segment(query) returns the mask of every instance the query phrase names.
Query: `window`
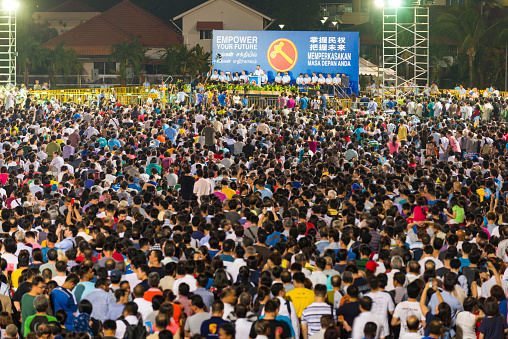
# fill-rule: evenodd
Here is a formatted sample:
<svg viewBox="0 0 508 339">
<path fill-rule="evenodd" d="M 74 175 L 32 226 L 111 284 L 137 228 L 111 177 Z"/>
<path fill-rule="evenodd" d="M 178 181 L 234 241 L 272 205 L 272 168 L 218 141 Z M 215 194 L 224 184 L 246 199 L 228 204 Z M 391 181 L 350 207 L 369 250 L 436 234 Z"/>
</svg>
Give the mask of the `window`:
<svg viewBox="0 0 508 339">
<path fill-rule="evenodd" d="M 94 62 L 94 69 L 98 69 L 99 71 L 99 75 L 114 75 L 116 71 L 116 63 L 114 62 Z"/>
<path fill-rule="evenodd" d="M 208 39 L 212 39 L 212 30 L 200 30 L 200 39 L 203 40 Z"/>
</svg>

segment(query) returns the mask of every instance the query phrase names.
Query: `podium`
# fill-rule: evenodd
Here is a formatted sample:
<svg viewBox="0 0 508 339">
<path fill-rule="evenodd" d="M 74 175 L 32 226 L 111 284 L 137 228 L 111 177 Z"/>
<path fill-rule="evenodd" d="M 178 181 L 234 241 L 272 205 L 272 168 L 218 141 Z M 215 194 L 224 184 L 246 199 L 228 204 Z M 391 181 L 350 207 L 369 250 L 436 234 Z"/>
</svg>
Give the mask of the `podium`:
<svg viewBox="0 0 508 339">
<path fill-rule="evenodd" d="M 261 81 L 261 76 L 257 76 L 253 75 L 254 76 L 249 76 L 249 84 L 253 84 L 257 86 L 261 86 L 262 82 Z"/>
</svg>

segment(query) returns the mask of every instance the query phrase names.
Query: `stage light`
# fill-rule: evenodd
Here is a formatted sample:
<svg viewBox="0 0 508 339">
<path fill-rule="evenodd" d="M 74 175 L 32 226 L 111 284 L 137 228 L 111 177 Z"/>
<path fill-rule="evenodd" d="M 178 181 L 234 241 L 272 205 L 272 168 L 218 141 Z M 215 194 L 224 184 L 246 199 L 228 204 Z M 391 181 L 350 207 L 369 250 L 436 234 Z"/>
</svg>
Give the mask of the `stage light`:
<svg viewBox="0 0 508 339">
<path fill-rule="evenodd" d="M 374 2 L 377 7 L 381 8 L 385 6 L 385 1 L 383 0 L 375 0 L 375 2 Z"/>
<path fill-rule="evenodd" d="M 10 12 L 15 11 L 19 6 L 19 2 L 16 0 L 3 0 L 1 6 L 2 4 L 2 9 L 3 9 Z"/>
<path fill-rule="evenodd" d="M 279 26 L 281 30 L 283 29 L 285 25 L 284 24 L 280 24 Z"/>
<path fill-rule="evenodd" d="M 401 0 L 388 0 L 388 5 L 391 7 L 400 7 L 401 2 L 399 1 Z"/>
<path fill-rule="evenodd" d="M 323 20 L 325 23 L 328 18 L 328 16 L 324 16 L 323 19 Z"/>
</svg>

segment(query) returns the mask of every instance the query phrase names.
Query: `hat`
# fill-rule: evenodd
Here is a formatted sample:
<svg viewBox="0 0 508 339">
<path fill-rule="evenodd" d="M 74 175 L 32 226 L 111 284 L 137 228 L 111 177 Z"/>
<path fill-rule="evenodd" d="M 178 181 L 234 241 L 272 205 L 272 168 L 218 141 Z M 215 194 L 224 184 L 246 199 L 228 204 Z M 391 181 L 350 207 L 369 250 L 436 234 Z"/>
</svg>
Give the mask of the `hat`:
<svg viewBox="0 0 508 339">
<path fill-rule="evenodd" d="M 120 279 L 122 275 L 122 272 L 120 270 L 116 269 L 115 269 L 110 272 L 110 278 L 113 279 Z"/>
<path fill-rule="evenodd" d="M 374 261 L 371 260 L 366 263 L 366 269 L 374 272 L 379 265 L 380 264 L 378 264 Z"/>
</svg>

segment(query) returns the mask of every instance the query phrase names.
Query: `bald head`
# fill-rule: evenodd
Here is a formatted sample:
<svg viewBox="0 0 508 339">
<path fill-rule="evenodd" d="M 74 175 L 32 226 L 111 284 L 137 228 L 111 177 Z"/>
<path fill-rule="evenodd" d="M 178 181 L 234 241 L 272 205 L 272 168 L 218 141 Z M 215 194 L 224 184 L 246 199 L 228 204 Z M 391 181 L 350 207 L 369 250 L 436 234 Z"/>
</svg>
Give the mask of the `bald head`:
<svg viewBox="0 0 508 339">
<path fill-rule="evenodd" d="M 142 285 L 140 284 L 138 284 L 134 289 L 133 294 L 135 298 L 142 298 L 144 295 L 145 291 Z"/>
<path fill-rule="evenodd" d="M 419 328 L 419 319 L 415 316 L 409 316 L 407 320 L 407 325 L 409 332 L 417 332 Z"/>
</svg>

